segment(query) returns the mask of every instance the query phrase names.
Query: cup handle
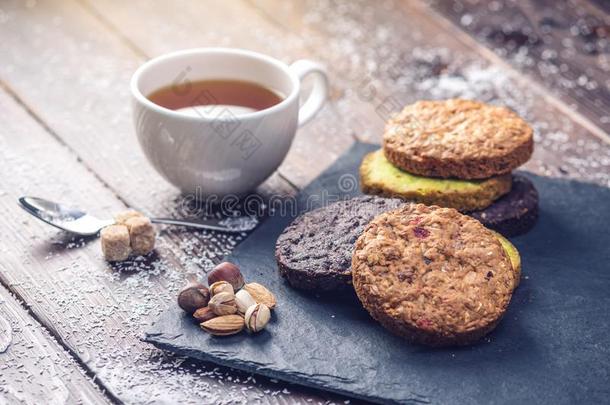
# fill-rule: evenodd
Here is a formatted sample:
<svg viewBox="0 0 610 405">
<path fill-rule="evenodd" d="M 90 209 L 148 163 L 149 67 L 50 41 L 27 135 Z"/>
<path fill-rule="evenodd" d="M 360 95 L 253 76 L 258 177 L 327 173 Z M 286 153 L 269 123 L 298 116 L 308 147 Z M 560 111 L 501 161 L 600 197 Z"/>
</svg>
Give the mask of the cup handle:
<svg viewBox="0 0 610 405">
<path fill-rule="evenodd" d="M 302 126 L 315 116 L 317 112 L 321 109 L 327 98 L 329 85 L 328 78 L 326 71 L 322 66 L 314 62 L 307 60 L 298 60 L 290 65 L 289 69 L 302 81 L 304 77 L 310 74 L 314 74 L 314 84 L 311 93 L 307 99 L 299 109 L 298 125 Z"/>
</svg>

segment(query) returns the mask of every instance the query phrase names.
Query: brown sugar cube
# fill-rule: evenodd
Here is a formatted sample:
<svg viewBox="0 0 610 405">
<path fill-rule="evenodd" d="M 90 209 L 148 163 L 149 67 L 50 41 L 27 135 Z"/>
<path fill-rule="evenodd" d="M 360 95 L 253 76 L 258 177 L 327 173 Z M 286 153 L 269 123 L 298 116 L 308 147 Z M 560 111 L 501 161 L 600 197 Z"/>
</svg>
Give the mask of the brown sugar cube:
<svg viewBox="0 0 610 405">
<path fill-rule="evenodd" d="M 116 224 L 126 225 L 127 220 L 131 218 L 138 217 L 143 217 L 145 216 L 141 213 L 135 210 L 130 209 L 121 212 L 115 215 L 114 219 Z"/>
<path fill-rule="evenodd" d="M 142 216 L 135 216 L 128 219 L 125 223 L 128 229 L 133 253 L 139 255 L 146 255 L 154 249 L 156 233 L 154 228 L 149 218 Z"/>
<path fill-rule="evenodd" d="M 127 227 L 123 225 L 111 225 L 102 229 L 100 234 L 102 251 L 104 256 L 107 261 L 122 261 L 127 259 L 131 252 L 129 231 Z"/>
</svg>

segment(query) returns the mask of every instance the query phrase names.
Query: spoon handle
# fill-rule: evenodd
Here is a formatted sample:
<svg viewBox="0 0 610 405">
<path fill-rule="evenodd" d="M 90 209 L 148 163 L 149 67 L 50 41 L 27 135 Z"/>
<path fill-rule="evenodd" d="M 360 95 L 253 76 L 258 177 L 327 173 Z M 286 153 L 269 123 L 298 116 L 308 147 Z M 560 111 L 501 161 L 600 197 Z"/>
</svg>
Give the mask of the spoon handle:
<svg viewBox="0 0 610 405">
<path fill-rule="evenodd" d="M 208 219 L 204 220 L 200 219 L 196 220 L 190 220 L 167 218 L 151 218 L 151 222 L 160 224 L 164 224 L 184 226 L 201 229 L 218 231 L 232 233 L 238 233 L 250 231 L 255 228 L 258 223 L 257 219 L 252 217 L 238 217 L 240 218 L 212 219 Z"/>
</svg>

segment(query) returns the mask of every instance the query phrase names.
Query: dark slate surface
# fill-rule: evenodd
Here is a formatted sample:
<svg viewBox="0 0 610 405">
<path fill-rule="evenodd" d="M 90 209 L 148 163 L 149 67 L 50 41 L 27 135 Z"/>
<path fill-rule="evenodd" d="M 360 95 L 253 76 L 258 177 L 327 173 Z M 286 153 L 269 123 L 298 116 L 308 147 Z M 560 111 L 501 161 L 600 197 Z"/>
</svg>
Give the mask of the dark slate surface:
<svg viewBox="0 0 610 405">
<path fill-rule="evenodd" d="M 334 297 L 313 297 L 291 289 L 278 275 L 274 258 L 274 242 L 291 218 L 272 217 L 239 246 L 228 260 L 239 263 L 248 280 L 261 282 L 275 292 L 279 304 L 267 331 L 254 336 L 243 334 L 226 338 L 217 338 L 207 335 L 175 306 L 170 307 L 146 334 L 145 340 L 167 350 L 279 379 L 379 402 L 430 403 L 538 403 L 543 404 L 608 403 L 610 392 L 610 231 L 610 189 L 584 183 L 539 177 L 528 174 L 540 192 L 540 219 L 536 227 L 526 235 L 512 239 L 522 254 L 524 276 L 504 319 L 492 334 L 475 346 L 438 350 L 410 344 L 390 334 L 376 324 L 360 306 L 354 296 Z M 302 210 L 307 199 L 317 207 L 333 195 L 357 194 L 357 169 L 363 154 L 378 146 L 357 144 L 302 192 L 298 200 Z"/>
</svg>

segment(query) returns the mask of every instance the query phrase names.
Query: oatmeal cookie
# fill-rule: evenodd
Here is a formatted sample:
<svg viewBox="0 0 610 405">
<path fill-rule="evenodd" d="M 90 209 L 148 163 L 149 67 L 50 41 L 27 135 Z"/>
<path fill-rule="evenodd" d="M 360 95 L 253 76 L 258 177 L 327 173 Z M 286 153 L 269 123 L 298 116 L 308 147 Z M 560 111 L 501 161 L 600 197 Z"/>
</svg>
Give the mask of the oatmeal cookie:
<svg viewBox="0 0 610 405">
<path fill-rule="evenodd" d="M 366 310 L 387 329 L 414 342 L 435 346 L 463 345 L 472 343 L 493 330 L 504 314 L 510 301 L 515 283 L 515 275 L 510 259 L 496 236 L 477 221 L 450 208 L 430 207 L 420 204 L 406 204 L 401 208 L 381 214 L 371 221 L 356 243 L 352 260 L 353 284 L 358 297 Z"/>
<path fill-rule="evenodd" d="M 295 219 L 283 232 L 277 240 L 275 254 L 280 273 L 293 287 L 306 290 L 326 291 L 346 289 L 351 283 L 351 261 L 354 243 L 370 220 L 380 213 L 400 207 L 402 201 L 395 199 L 388 199 L 372 196 L 362 196 L 343 201 L 340 201 L 306 213 Z"/>
<path fill-rule="evenodd" d="M 383 140 L 384 153 L 389 161 L 396 166 L 410 173 L 428 177 L 471 179 L 482 179 L 509 173 L 529 159 L 533 151 L 533 132 L 531 127 L 515 113 L 507 108 L 494 106 L 474 101 L 458 99 L 451 99 L 440 101 L 420 101 L 406 107 L 386 124 Z"/>
<path fill-rule="evenodd" d="M 463 212 L 485 209 L 497 199 L 510 191 L 512 178 L 510 174 L 492 177 L 484 180 L 464 180 L 423 177 L 406 172 L 392 165 L 385 157 L 382 150 L 366 154 L 360 167 L 360 176 L 361 188 L 364 193 L 404 199 L 408 201 L 453 208 Z"/>
</svg>

